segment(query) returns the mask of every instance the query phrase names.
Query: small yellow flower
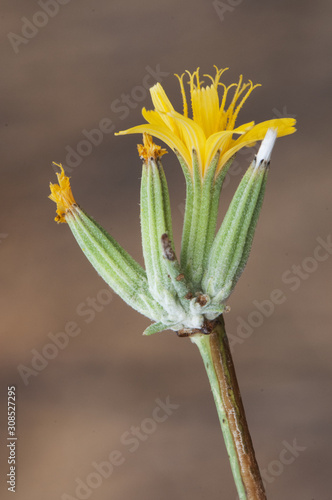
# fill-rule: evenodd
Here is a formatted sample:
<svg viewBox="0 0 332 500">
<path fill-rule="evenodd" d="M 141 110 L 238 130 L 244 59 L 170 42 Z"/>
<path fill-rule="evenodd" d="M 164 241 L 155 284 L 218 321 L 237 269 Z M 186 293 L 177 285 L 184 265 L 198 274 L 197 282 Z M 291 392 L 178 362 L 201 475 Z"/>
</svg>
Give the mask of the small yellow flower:
<svg viewBox="0 0 332 500">
<path fill-rule="evenodd" d="M 188 169 L 192 174 L 193 156 L 193 149 L 197 155 L 202 178 L 215 155 L 220 151 L 220 156 L 216 173 L 220 172 L 222 168 L 235 153 L 244 147 L 249 147 L 254 145 L 256 141 L 262 140 L 269 128 L 276 129 L 279 137 L 295 132 L 295 119 L 289 118 L 273 119 L 255 125 L 253 121 L 235 128 L 235 123 L 241 108 L 251 93 L 258 85 L 254 85 L 251 81 L 244 83 L 241 75 L 239 82 L 227 86 L 220 81 L 221 75 L 227 70 L 216 68 L 216 76 L 204 75 L 211 80 L 211 84 L 203 87 L 199 74 L 199 68 L 191 74 L 188 70 L 192 118 L 188 117 L 188 107 L 186 93 L 184 87 L 184 73 L 180 76 L 176 75 L 179 80 L 183 102 L 183 114 L 176 112 L 159 82 L 150 89 L 151 96 L 155 109 L 149 112 L 143 107 L 142 114 L 148 123 L 120 132 L 116 135 L 122 135 L 134 133 L 147 133 L 162 140 L 178 154 L 182 157 Z M 229 104 L 226 104 L 231 88 L 234 92 Z M 221 99 L 218 92 L 220 86 L 224 89 Z"/>
<path fill-rule="evenodd" d="M 63 223 L 67 222 L 65 218 L 66 214 L 70 211 L 73 206 L 76 206 L 76 202 L 73 196 L 71 189 L 69 178 L 65 174 L 64 170 L 61 164 L 53 163 L 61 169 L 61 173 L 56 173 L 58 180 L 58 184 L 54 184 L 50 183 L 51 196 L 50 194 L 49 198 L 57 204 L 57 208 L 56 213 L 58 214 L 54 221 L 59 223 Z"/>
</svg>

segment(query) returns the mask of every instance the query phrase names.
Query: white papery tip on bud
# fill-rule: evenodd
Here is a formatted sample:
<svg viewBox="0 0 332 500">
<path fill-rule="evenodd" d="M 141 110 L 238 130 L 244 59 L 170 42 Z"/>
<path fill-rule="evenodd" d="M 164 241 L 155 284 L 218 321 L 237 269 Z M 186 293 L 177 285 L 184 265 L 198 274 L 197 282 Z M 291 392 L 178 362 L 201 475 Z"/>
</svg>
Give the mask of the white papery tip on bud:
<svg viewBox="0 0 332 500">
<path fill-rule="evenodd" d="M 256 157 L 256 167 L 258 167 L 263 161 L 267 164 L 269 163 L 271 156 L 272 151 L 277 137 L 277 130 L 272 128 L 269 128 L 262 142 Z"/>
</svg>

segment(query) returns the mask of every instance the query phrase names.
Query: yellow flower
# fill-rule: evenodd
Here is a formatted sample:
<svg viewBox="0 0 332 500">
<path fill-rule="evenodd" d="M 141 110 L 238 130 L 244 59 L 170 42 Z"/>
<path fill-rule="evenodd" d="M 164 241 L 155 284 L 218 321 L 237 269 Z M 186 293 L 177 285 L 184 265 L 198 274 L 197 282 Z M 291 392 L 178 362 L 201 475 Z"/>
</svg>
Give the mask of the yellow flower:
<svg viewBox="0 0 332 500">
<path fill-rule="evenodd" d="M 220 152 L 216 173 L 218 173 L 232 156 L 243 147 L 249 147 L 254 145 L 256 141 L 262 140 L 269 128 L 276 129 L 279 137 L 295 132 L 295 119 L 289 118 L 273 119 L 255 125 L 253 121 L 235 128 L 235 123 L 241 108 L 251 93 L 259 85 L 255 85 L 250 81 L 244 84 L 241 74 L 239 82 L 227 86 L 220 81 L 221 75 L 229 68 L 219 70 L 216 66 L 216 76 L 204 75 L 211 80 L 211 84 L 204 87 L 199 75 L 199 68 L 193 73 L 186 72 L 189 76 L 189 84 L 192 118 L 188 117 L 188 107 L 186 93 L 184 87 L 184 73 L 180 76 L 176 75 L 179 80 L 183 102 L 183 114 L 176 112 L 159 82 L 150 89 L 151 96 L 154 106 L 154 111 L 148 111 L 143 107 L 142 114 L 148 123 L 120 132 L 116 135 L 122 135 L 134 133 L 147 133 L 162 140 L 178 154 L 182 157 L 192 175 L 193 155 L 193 150 L 196 152 L 200 171 L 202 177 L 218 151 Z M 219 96 L 219 87 L 223 87 L 223 95 Z M 231 89 L 233 89 L 233 97 L 228 97 Z M 225 103 L 230 100 L 229 104 Z"/>
<path fill-rule="evenodd" d="M 54 184 L 50 183 L 51 196 L 50 194 L 49 198 L 57 204 L 57 208 L 56 213 L 58 214 L 54 221 L 59 223 L 63 223 L 67 222 L 65 218 L 66 214 L 70 211 L 73 206 L 76 206 L 76 202 L 73 196 L 71 189 L 69 178 L 65 174 L 64 170 L 61 164 L 53 163 L 61 169 L 61 172 L 56 174 L 58 179 L 58 184 Z"/>
</svg>

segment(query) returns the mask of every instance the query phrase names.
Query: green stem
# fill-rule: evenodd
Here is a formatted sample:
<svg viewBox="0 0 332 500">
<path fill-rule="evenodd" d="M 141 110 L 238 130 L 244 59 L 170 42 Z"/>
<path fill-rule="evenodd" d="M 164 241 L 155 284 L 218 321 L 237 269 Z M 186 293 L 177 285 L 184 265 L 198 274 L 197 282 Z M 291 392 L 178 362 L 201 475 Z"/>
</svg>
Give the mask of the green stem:
<svg viewBox="0 0 332 500">
<path fill-rule="evenodd" d="M 245 413 L 237 380 L 222 315 L 214 322 L 211 334 L 207 335 L 198 333 L 191 336 L 191 340 L 198 346 L 205 366 L 214 398 L 235 483 L 240 500 L 266 500 L 266 497 L 246 419 Z"/>
</svg>

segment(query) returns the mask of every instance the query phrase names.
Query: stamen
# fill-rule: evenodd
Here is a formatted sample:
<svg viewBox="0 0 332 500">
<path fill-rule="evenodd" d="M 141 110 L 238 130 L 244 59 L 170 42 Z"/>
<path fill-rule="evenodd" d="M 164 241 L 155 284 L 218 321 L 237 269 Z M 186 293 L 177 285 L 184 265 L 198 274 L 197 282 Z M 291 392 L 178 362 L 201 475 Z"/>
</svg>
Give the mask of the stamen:
<svg viewBox="0 0 332 500">
<path fill-rule="evenodd" d="M 229 127 L 229 125 L 230 119 L 233 113 L 233 111 L 235 107 L 236 102 L 240 94 L 243 77 L 243 75 L 240 75 L 239 81 L 237 85 L 236 83 L 236 89 L 232 100 L 227 110 L 227 118 L 226 129 L 228 130 L 232 127 Z"/>
<path fill-rule="evenodd" d="M 223 73 L 229 69 L 230 68 L 218 69 L 218 68 L 215 64 L 214 67 L 216 69 L 216 73 L 215 77 L 210 76 L 212 75 L 205 74 L 202 76 L 210 78 L 212 82 L 215 87 L 218 87 L 220 78 Z"/>
<path fill-rule="evenodd" d="M 261 84 L 257 84 L 255 85 L 250 81 L 249 80 L 249 84 L 244 85 L 241 91 L 238 96 L 238 99 L 240 96 L 247 87 L 250 86 L 249 90 L 247 91 L 245 95 L 242 99 L 239 105 L 238 105 L 233 113 L 232 118 L 230 122 L 230 128 L 234 128 L 236 120 L 240 110 L 247 99 L 254 89 L 261 86 Z"/>
<path fill-rule="evenodd" d="M 224 111 L 226 103 L 226 98 L 227 100 L 228 91 L 233 87 L 238 85 L 236 83 L 230 84 L 230 85 L 226 87 L 223 83 L 220 83 L 218 84 L 224 87 L 224 92 L 221 105 L 220 106 L 220 110 Z"/>
<path fill-rule="evenodd" d="M 183 82 L 183 78 L 185 75 L 185 73 L 184 73 L 180 76 L 176 74 L 174 75 L 178 78 L 180 86 L 183 103 L 183 113 L 185 117 L 188 117 L 188 106 L 187 102 L 186 95 Z"/>
<path fill-rule="evenodd" d="M 199 91 L 201 87 L 201 83 L 199 77 L 199 72 L 200 68 L 198 67 L 196 71 L 195 70 L 194 74 L 196 77 L 196 86 Z"/>
</svg>

